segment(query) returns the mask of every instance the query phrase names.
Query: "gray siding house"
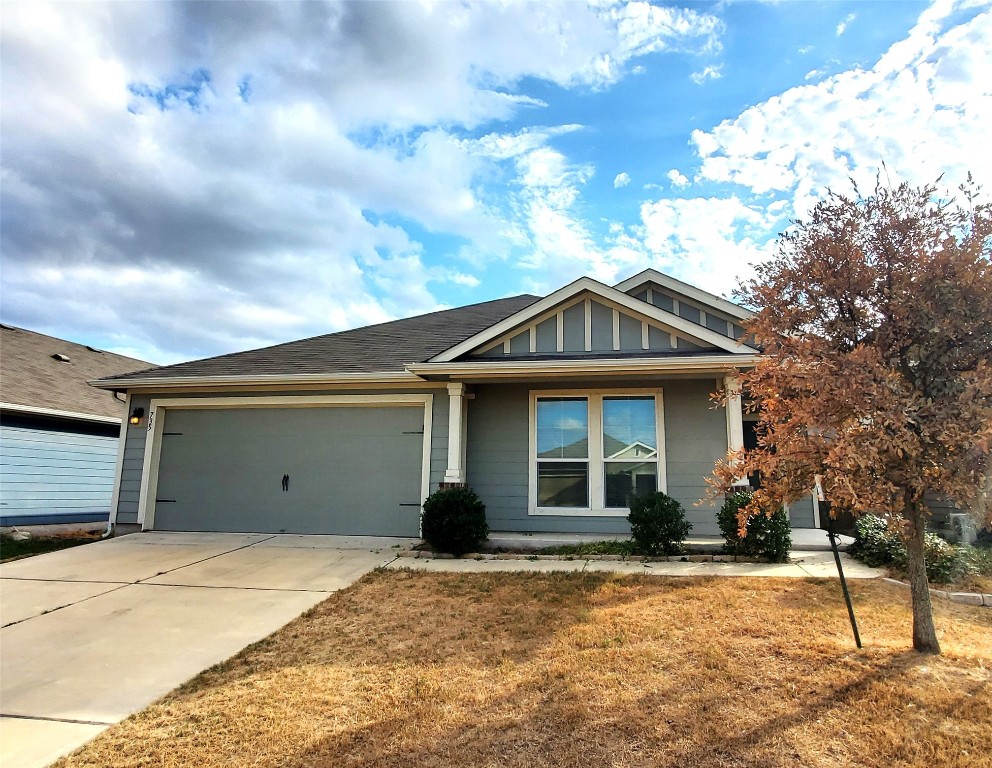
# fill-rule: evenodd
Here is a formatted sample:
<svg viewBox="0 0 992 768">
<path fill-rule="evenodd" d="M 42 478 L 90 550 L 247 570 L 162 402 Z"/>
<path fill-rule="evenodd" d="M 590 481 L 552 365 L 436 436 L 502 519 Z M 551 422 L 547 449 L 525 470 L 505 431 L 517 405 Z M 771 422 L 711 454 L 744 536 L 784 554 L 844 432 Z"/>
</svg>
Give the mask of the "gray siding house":
<svg viewBox="0 0 992 768">
<path fill-rule="evenodd" d="M 628 534 L 628 500 L 634 495 L 661 489 L 682 502 L 697 535 L 718 535 L 715 502 L 703 501 L 715 460 L 744 444 L 749 427 L 737 398 L 726 409 L 712 406 L 710 392 L 735 385 L 736 374 L 753 364 L 759 351 L 747 344 L 741 324 L 749 312 L 729 302 L 650 269 L 612 287 L 584 277 L 545 297 L 518 296 L 274 346 L 102 379 L 94 386 L 126 394 L 128 413 L 141 416 L 127 428 L 112 506 L 112 524 L 134 529 L 417 536 L 422 500 L 443 485 L 468 483 L 485 501 L 490 527 L 495 531 Z M 817 511 L 809 501 L 790 510 L 794 527 L 817 527 Z"/>
</svg>

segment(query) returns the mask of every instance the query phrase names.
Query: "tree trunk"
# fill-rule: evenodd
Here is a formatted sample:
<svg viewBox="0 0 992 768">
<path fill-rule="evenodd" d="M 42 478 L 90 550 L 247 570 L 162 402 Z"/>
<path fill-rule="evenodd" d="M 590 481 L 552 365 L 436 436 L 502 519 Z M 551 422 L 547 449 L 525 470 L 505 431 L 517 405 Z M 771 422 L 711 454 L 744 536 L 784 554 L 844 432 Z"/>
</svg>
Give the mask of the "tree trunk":
<svg viewBox="0 0 992 768">
<path fill-rule="evenodd" d="M 904 514 L 911 523 L 911 534 L 906 542 L 907 550 L 907 567 L 911 589 L 913 620 L 913 648 L 919 652 L 937 654 L 941 653 L 934 623 L 926 570 L 924 541 L 925 523 L 924 514 L 918 503 L 907 501 Z"/>
</svg>

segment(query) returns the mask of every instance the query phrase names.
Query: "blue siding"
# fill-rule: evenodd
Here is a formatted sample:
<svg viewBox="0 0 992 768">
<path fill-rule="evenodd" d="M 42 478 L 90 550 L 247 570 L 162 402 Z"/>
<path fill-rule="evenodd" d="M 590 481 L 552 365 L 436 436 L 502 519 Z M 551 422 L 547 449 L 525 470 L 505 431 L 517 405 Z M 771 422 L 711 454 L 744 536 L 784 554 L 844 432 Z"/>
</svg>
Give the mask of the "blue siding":
<svg viewBox="0 0 992 768">
<path fill-rule="evenodd" d="M 5 525 L 59 522 L 88 522 L 108 519 L 112 494 L 118 442 L 118 437 L 63 430 L 52 424 L 37 426 L 4 424 L 0 428 L 0 524 Z"/>
</svg>

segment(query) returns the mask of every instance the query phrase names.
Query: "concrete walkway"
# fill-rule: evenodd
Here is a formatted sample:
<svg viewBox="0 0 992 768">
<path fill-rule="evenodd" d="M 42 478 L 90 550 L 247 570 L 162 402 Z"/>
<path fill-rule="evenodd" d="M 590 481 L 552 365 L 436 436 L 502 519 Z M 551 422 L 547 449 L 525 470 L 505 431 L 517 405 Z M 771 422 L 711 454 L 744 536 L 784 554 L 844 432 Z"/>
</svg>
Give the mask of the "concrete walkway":
<svg viewBox="0 0 992 768">
<path fill-rule="evenodd" d="M 276 630 L 306 610 L 373 569 L 393 560 L 395 550 L 416 541 L 357 537 L 220 534 L 141 533 L 0 565 L 0 764 L 6 768 L 40 768 L 85 743 L 106 728 L 149 704 L 206 668 L 220 662 Z"/>
<path fill-rule="evenodd" d="M 389 564 L 388 568 L 464 573 L 506 572 L 513 571 L 536 572 L 613 572 L 622 574 L 670 576 L 728 576 L 802 578 L 837 578 L 837 571 L 832 553 L 817 551 L 792 551 L 789 563 L 652 562 L 595 559 L 466 559 L 398 558 Z M 870 579 L 885 576 L 884 570 L 867 567 L 841 552 L 841 558 L 845 575 L 849 579 Z"/>
</svg>

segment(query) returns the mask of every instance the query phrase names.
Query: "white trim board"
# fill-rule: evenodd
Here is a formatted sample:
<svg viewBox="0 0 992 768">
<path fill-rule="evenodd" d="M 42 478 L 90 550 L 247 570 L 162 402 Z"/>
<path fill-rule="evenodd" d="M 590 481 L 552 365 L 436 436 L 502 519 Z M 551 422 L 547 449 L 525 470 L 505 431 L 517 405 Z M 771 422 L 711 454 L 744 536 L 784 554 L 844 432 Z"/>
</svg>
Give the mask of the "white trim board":
<svg viewBox="0 0 992 768">
<path fill-rule="evenodd" d="M 121 424 L 123 417 L 111 417 L 33 406 L 10 403 L 0 401 L 0 411 L 5 411 L 73 420 L 112 425 Z"/>
<path fill-rule="evenodd" d="M 583 292 L 589 292 L 606 303 L 610 302 L 654 322 L 668 327 L 690 338 L 695 338 L 725 351 L 737 354 L 755 354 L 758 350 L 662 309 L 587 277 L 583 277 L 454 346 L 431 358 L 428 362 L 450 362 L 489 343 L 522 326 L 556 313 L 560 306 L 573 299 L 581 299 Z M 412 366 L 407 366 L 407 370 L 414 370 Z"/>
<path fill-rule="evenodd" d="M 613 286 L 614 289 L 626 293 L 651 282 L 674 292 L 680 293 L 688 297 L 741 320 L 746 320 L 753 317 L 754 313 L 734 303 L 653 269 L 647 269 Z"/>
<path fill-rule="evenodd" d="M 598 453 L 602 454 L 601 446 L 602 434 L 602 398 L 613 396 L 652 396 L 655 400 L 655 417 L 657 452 L 656 462 L 657 470 L 656 480 L 658 490 L 667 494 L 667 463 L 663 389 L 659 388 L 618 388 L 534 390 L 529 391 L 528 440 L 528 516 L 586 517 L 628 517 L 629 508 L 606 508 L 597 501 L 604 498 L 604 474 L 603 465 L 610 459 L 602 456 L 593 457 L 593 447 L 599 448 Z M 590 506 L 586 508 L 537 507 L 537 462 L 536 407 L 538 398 L 566 397 L 585 398 L 587 402 L 588 473 Z"/>
<path fill-rule="evenodd" d="M 169 409 L 186 410 L 197 409 L 306 408 L 346 407 L 424 407 L 424 430 L 422 456 L 421 489 L 422 499 L 428 498 L 430 485 L 430 460 L 432 429 L 433 394 L 401 394 L 378 395 L 340 395 L 251 397 L 153 398 L 149 406 L 146 443 L 144 450 L 138 508 L 138 522 L 145 531 L 153 528 L 162 434 Z"/>
</svg>

